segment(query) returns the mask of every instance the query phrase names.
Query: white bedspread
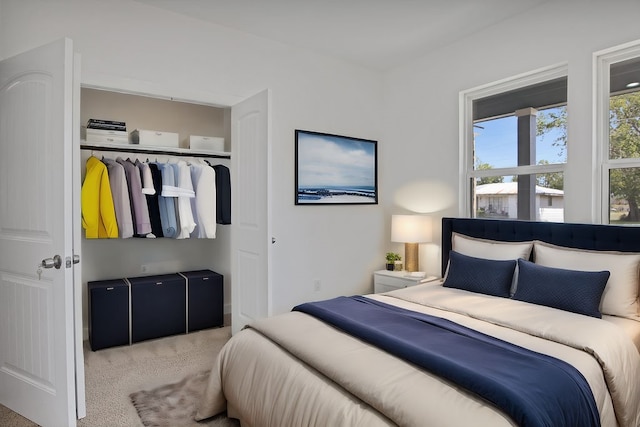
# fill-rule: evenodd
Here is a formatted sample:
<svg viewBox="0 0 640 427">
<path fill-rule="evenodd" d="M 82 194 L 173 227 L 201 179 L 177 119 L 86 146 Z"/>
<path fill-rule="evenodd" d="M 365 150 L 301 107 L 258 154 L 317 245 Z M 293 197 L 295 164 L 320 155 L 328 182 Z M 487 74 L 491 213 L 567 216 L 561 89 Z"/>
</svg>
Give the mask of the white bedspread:
<svg viewBox="0 0 640 427">
<path fill-rule="evenodd" d="M 508 417 L 482 400 L 447 382 L 299 312 L 291 312 L 257 322 L 233 337 L 216 360 L 209 383 L 198 412 L 198 419 L 209 417 L 227 409 L 230 416 L 241 418 L 243 425 L 268 426 L 304 425 L 369 426 L 396 424 L 406 426 L 509 426 L 514 424 Z M 636 427 L 640 421 L 640 357 L 631 340 L 612 323 L 545 307 L 428 284 L 368 297 L 398 306 L 442 317 L 533 350 L 548 354 L 571 363 L 584 375 L 592 389 L 604 426 Z"/>
</svg>

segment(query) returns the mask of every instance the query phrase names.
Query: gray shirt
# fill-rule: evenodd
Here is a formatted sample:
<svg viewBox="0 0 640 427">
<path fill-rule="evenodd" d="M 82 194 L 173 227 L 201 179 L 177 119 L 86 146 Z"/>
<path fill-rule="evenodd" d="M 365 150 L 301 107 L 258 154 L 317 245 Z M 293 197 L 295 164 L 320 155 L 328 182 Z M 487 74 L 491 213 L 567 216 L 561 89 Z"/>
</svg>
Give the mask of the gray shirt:
<svg viewBox="0 0 640 427">
<path fill-rule="evenodd" d="M 139 236 L 145 236 L 151 232 L 151 227 L 147 202 L 145 196 L 142 191 L 142 183 L 139 170 L 131 160 L 124 160 L 119 157 L 115 161 L 123 166 L 125 170 L 131 204 L 131 208 L 134 224 L 134 233 Z"/>
<path fill-rule="evenodd" d="M 134 231 L 129 193 L 125 170 L 123 166 L 112 159 L 103 158 L 102 160 L 107 167 L 113 200 L 120 238 L 128 238 L 133 236 Z"/>
</svg>

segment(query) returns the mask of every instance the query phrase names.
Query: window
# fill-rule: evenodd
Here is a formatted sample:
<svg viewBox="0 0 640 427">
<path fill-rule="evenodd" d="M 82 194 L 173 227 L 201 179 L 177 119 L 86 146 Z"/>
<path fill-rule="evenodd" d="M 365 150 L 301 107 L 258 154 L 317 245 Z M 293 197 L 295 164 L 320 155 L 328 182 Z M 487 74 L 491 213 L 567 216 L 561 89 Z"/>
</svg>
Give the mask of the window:
<svg viewBox="0 0 640 427">
<path fill-rule="evenodd" d="M 559 66 L 512 78 L 505 81 L 461 93 L 461 127 L 464 131 L 461 138 L 461 211 L 462 216 L 518 219 L 560 222 L 564 220 L 564 168 L 567 160 L 566 145 L 567 66 Z"/>
<path fill-rule="evenodd" d="M 597 110 L 596 122 L 597 126 L 596 143 L 600 148 L 599 155 L 602 166 L 602 177 L 601 222 L 634 225 L 640 224 L 640 43 L 635 43 L 612 49 L 595 55 L 597 68 L 598 90 L 596 102 Z"/>
</svg>

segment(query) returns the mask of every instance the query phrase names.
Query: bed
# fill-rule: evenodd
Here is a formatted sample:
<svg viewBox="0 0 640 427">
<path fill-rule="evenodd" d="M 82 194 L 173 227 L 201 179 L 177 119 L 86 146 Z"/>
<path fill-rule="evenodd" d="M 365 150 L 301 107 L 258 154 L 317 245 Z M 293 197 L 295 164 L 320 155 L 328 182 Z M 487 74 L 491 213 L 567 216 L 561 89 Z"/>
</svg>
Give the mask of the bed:
<svg viewBox="0 0 640 427">
<path fill-rule="evenodd" d="M 640 228 L 600 225 L 551 223 L 480 219 L 442 218 L 442 280 L 381 294 L 348 297 L 303 304 L 286 313 L 256 322 L 232 337 L 215 361 L 195 418 L 201 420 L 226 411 L 229 417 L 240 419 L 242 426 L 436 426 L 593 425 L 631 427 L 640 426 L 640 318 L 638 314 L 638 270 L 640 263 Z"/>
</svg>

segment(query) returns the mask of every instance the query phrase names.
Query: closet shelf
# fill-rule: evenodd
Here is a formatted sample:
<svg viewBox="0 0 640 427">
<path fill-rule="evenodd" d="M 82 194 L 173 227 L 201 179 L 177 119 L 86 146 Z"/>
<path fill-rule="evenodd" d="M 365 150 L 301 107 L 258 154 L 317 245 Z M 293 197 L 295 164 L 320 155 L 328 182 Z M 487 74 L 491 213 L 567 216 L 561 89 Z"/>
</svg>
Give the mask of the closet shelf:
<svg viewBox="0 0 640 427">
<path fill-rule="evenodd" d="M 217 152 L 201 150 L 195 150 L 184 148 L 155 147 L 149 146 L 142 146 L 134 144 L 100 143 L 86 143 L 86 141 L 81 141 L 80 148 L 86 150 L 112 151 L 117 152 L 125 152 L 149 154 L 156 154 L 206 158 L 218 158 L 231 159 L 231 153 L 227 152 Z"/>
</svg>

